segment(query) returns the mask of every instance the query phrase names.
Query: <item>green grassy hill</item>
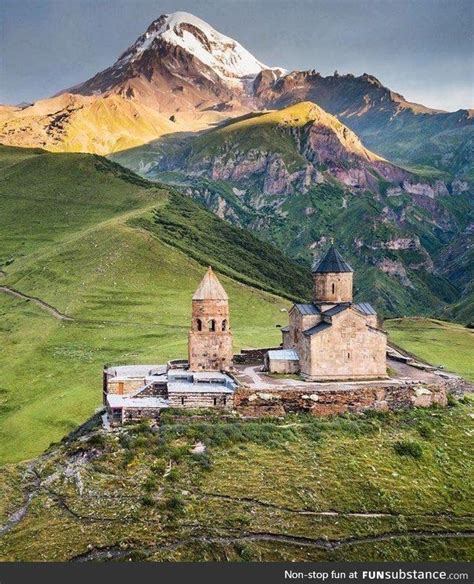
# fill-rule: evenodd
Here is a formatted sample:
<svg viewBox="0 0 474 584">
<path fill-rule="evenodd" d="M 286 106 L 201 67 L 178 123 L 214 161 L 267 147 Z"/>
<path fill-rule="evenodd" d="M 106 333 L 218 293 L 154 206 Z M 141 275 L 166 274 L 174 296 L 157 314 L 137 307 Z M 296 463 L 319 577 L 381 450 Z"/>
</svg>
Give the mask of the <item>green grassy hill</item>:
<svg viewBox="0 0 474 584">
<path fill-rule="evenodd" d="M 82 437 L 62 438 L 92 415 L 101 402 L 101 370 L 104 363 L 163 362 L 172 357 L 185 357 L 191 296 L 209 263 L 217 268 L 230 297 L 235 348 L 278 343 L 281 335 L 274 325 L 287 323 L 288 298 L 308 294 L 307 273 L 269 245 L 220 220 L 187 197 L 145 181 L 100 157 L 0 148 L 1 283 L 33 299 L 0 293 L 0 514 L 0 524 L 7 527 L 0 540 L 1 560 L 139 559 L 158 560 L 324 560 L 359 559 L 466 560 L 472 557 L 470 430 L 472 410 L 469 400 L 451 408 L 319 419 L 302 415 L 280 420 L 245 421 L 165 415 L 158 436 L 145 423 L 108 435 L 92 424 Z M 458 326 L 419 320 L 386 323 L 396 342 L 432 361 L 473 379 L 469 363 L 471 332 Z M 194 455 L 189 451 L 198 440 L 207 445 L 205 454 Z"/>
<path fill-rule="evenodd" d="M 33 462 L 35 481 L 24 465 L 8 465 L 0 477 L 0 524 L 19 509 L 29 493 L 31 503 L 0 540 L 0 558 L 9 561 L 129 560 L 170 561 L 424 561 L 473 560 L 472 502 L 472 404 L 464 403 L 445 409 L 424 409 L 359 416 L 348 415 L 327 419 L 295 414 L 283 420 L 227 421 L 209 416 L 200 419 L 171 411 L 162 417 L 159 435 L 145 423 L 110 434 L 93 427 L 79 439 L 75 436 L 51 448 L 45 455 Z M 207 447 L 204 453 L 194 454 L 190 451 L 199 440 Z"/>
<path fill-rule="evenodd" d="M 437 366 L 441 365 L 447 370 L 458 374 L 474 382 L 474 330 L 461 325 L 438 320 L 417 318 L 385 320 L 384 326 L 391 338 L 395 343 L 429 363 Z"/>
<path fill-rule="evenodd" d="M 204 272 L 204 265 L 212 264 L 223 274 L 222 281 L 229 293 L 235 348 L 278 343 L 281 335 L 275 325 L 284 323 L 287 314 L 280 310 L 289 304 L 265 289 L 290 297 L 299 296 L 302 271 L 269 246 L 262 246 L 249 234 L 229 226 L 195 204 L 187 207 L 181 199 L 98 156 L 75 154 L 55 154 L 2 147 L 0 151 L 0 203 L 1 269 L 0 284 L 40 299 L 74 320 L 58 320 L 35 302 L 0 293 L 0 438 L 0 461 L 11 461 L 33 456 L 91 415 L 101 401 L 101 369 L 104 363 L 165 362 L 170 357 L 185 357 L 191 296 Z M 183 231 L 197 236 L 199 224 L 205 225 L 209 242 L 216 241 L 223 249 L 231 245 L 239 263 L 231 262 L 228 251 L 219 257 L 219 246 L 206 245 L 202 238 L 195 246 L 192 238 L 173 243 L 163 218 L 174 216 L 178 203 L 183 214 L 175 217 Z M 278 275 L 272 283 L 271 272 Z"/>
</svg>

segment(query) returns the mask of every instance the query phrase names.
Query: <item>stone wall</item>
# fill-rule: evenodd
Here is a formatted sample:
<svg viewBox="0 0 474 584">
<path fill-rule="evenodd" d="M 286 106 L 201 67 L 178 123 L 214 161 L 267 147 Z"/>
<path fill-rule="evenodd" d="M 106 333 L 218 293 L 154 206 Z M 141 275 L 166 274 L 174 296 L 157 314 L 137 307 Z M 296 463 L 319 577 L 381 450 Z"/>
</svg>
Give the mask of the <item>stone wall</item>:
<svg viewBox="0 0 474 584">
<path fill-rule="evenodd" d="M 217 371 L 232 368 L 232 335 L 230 328 L 228 300 L 192 300 L 192 325 L 188 340 L 188 358 L 189 366 L 192 371 Z"/>
<path fill-rule="evenodd" d="M 137 421 L 144 419 L 158 419 L 160 414 L 161 410 L 157 408 L 144 408 L 140 409 L 134 408 L 123 408 L 122 413 L 122 423 L 132 422 Z"/>
<path fill-rule="evenodd" d="M 307 412 L 317 416 L 333 415 L 348 412 L 360 412 L 371 409 L 386 411 L 402 409 L 413 407 L 427 407 L 434 404 L 445 406 L 447 402 L 447 390 L 448 384 L 421 384 L 417 382 L 382 386 L 368 384 L 355 386 L 349 389 L 343 386 L 336 386 L 332 389 L 299 388 L 254 390 L 243 387 L 237 389 L 234 395 L 235 410 L 240 414 L 248 417 L 275 416 L 283 416 L 288 413 Z"/>
<path fill-rule="evenodd" d="M 235 364 L 241 364 L 256 365 L 263 364 L 266 353 L 271 350 L 278 350 L 282 347 L 266 347 L 268 348 L 246 349 L 242 349 L 240 354 L 234 355 L 233 359 Z"/>
<path fill-rule="evenodd" d="M 332 317 L 332 325 L 323 331 L 309 337 L 302 336 L 297 348 L 300 359 L 300 366 L 301 372 L 307 379 L 320 381 L 327 380 L 364 379 L 378 379 L 386 377 L 386 334 L 367 325 L 366 317 L 353 309 L 348 309 Z"/>
<path fill-rule="evenodd" d="M 181 392 L 170 392 L 168 394 L 168 399 L 169 407 L 174 408 L 217 408 L 232 409 L 234 404 L 233 394 L 210 392 L 194 392 L 190 391 L 185 393 Z"/>
<path fill-rule="evenodd" d="M 314 280 L 313 299 L 314 303 L 326 302 L 331 303 L 352 302 L 353 273 L 349 272 L 342 273 L 317 273 L 313 275 Z"/>
</svg>

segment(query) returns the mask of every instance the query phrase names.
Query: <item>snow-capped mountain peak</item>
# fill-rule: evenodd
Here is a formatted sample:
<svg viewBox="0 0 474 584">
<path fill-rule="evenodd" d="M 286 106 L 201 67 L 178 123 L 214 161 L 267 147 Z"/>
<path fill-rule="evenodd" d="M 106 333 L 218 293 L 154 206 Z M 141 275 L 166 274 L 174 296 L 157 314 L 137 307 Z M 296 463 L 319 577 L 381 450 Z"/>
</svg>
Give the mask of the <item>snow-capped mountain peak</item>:
<svg viewBox="0 0 474 584">
<path fill-rule="evenodd" d="M 203 20 L 191 14 L 184 12 L 175 12 L 171 14 L 163 15 L 153 22 L 145 33 L 119 58 L 118 63 L 123 64 L 134 61 L 147 51 L 153 48 L 157 39 L 172 45 L 180 47 L 201 61 L 222 78 L 229 81 L 255 77 L 262 69 L 270 69 L 260 62 L 248 51 L 235 40 L 220 33 Z"/>
</svg>

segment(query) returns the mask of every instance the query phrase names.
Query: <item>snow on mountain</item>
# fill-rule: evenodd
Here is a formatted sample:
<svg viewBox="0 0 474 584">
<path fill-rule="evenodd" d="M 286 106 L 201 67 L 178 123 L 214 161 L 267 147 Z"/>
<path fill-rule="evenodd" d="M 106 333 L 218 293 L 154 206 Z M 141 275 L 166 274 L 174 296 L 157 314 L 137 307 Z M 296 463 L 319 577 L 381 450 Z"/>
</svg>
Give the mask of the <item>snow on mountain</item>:
<svg viewBox="0 0 474 584">
<path fill-rule="evenodd" d="M 194 56 L 218 74 L 223 79 L 229 81 L 245 78 L 254 77 L 261 71 L 269 68 L 258 60 L 235 40 L 220 33 L 204 21 L 194 15 L 184 12 L 176 12 L 171 14 L 163 15 L 151 24 L 147 31 L 120 57 L 117 63 L 119 65 L 134 61 L 146 51 L 153 48 L 154 44 L 157 39 L 173 45 L 178 46 Z"/>
</svg>

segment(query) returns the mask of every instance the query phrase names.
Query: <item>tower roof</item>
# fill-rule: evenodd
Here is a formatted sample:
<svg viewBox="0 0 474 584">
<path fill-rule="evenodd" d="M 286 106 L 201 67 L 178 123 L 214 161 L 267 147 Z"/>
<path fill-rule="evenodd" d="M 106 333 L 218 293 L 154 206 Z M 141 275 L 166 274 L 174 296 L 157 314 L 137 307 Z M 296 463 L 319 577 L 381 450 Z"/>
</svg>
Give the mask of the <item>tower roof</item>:
<svg viewBox="0 0 474 584">
<path fill-rule="evenodd" d="M 336 273 L 353 272 L 352 267 L 343 259 L 341 255 L 334 246 L 331 246 L 324 257 L 315 261 L 312 268 L 312 273 Z"/>
<path fill-rule="evenodd" d="M 199 285 L 192 298 L 192 300 L 228 300 L 228 296 L 225 290 L 210 266 Z"/>
</svg>

